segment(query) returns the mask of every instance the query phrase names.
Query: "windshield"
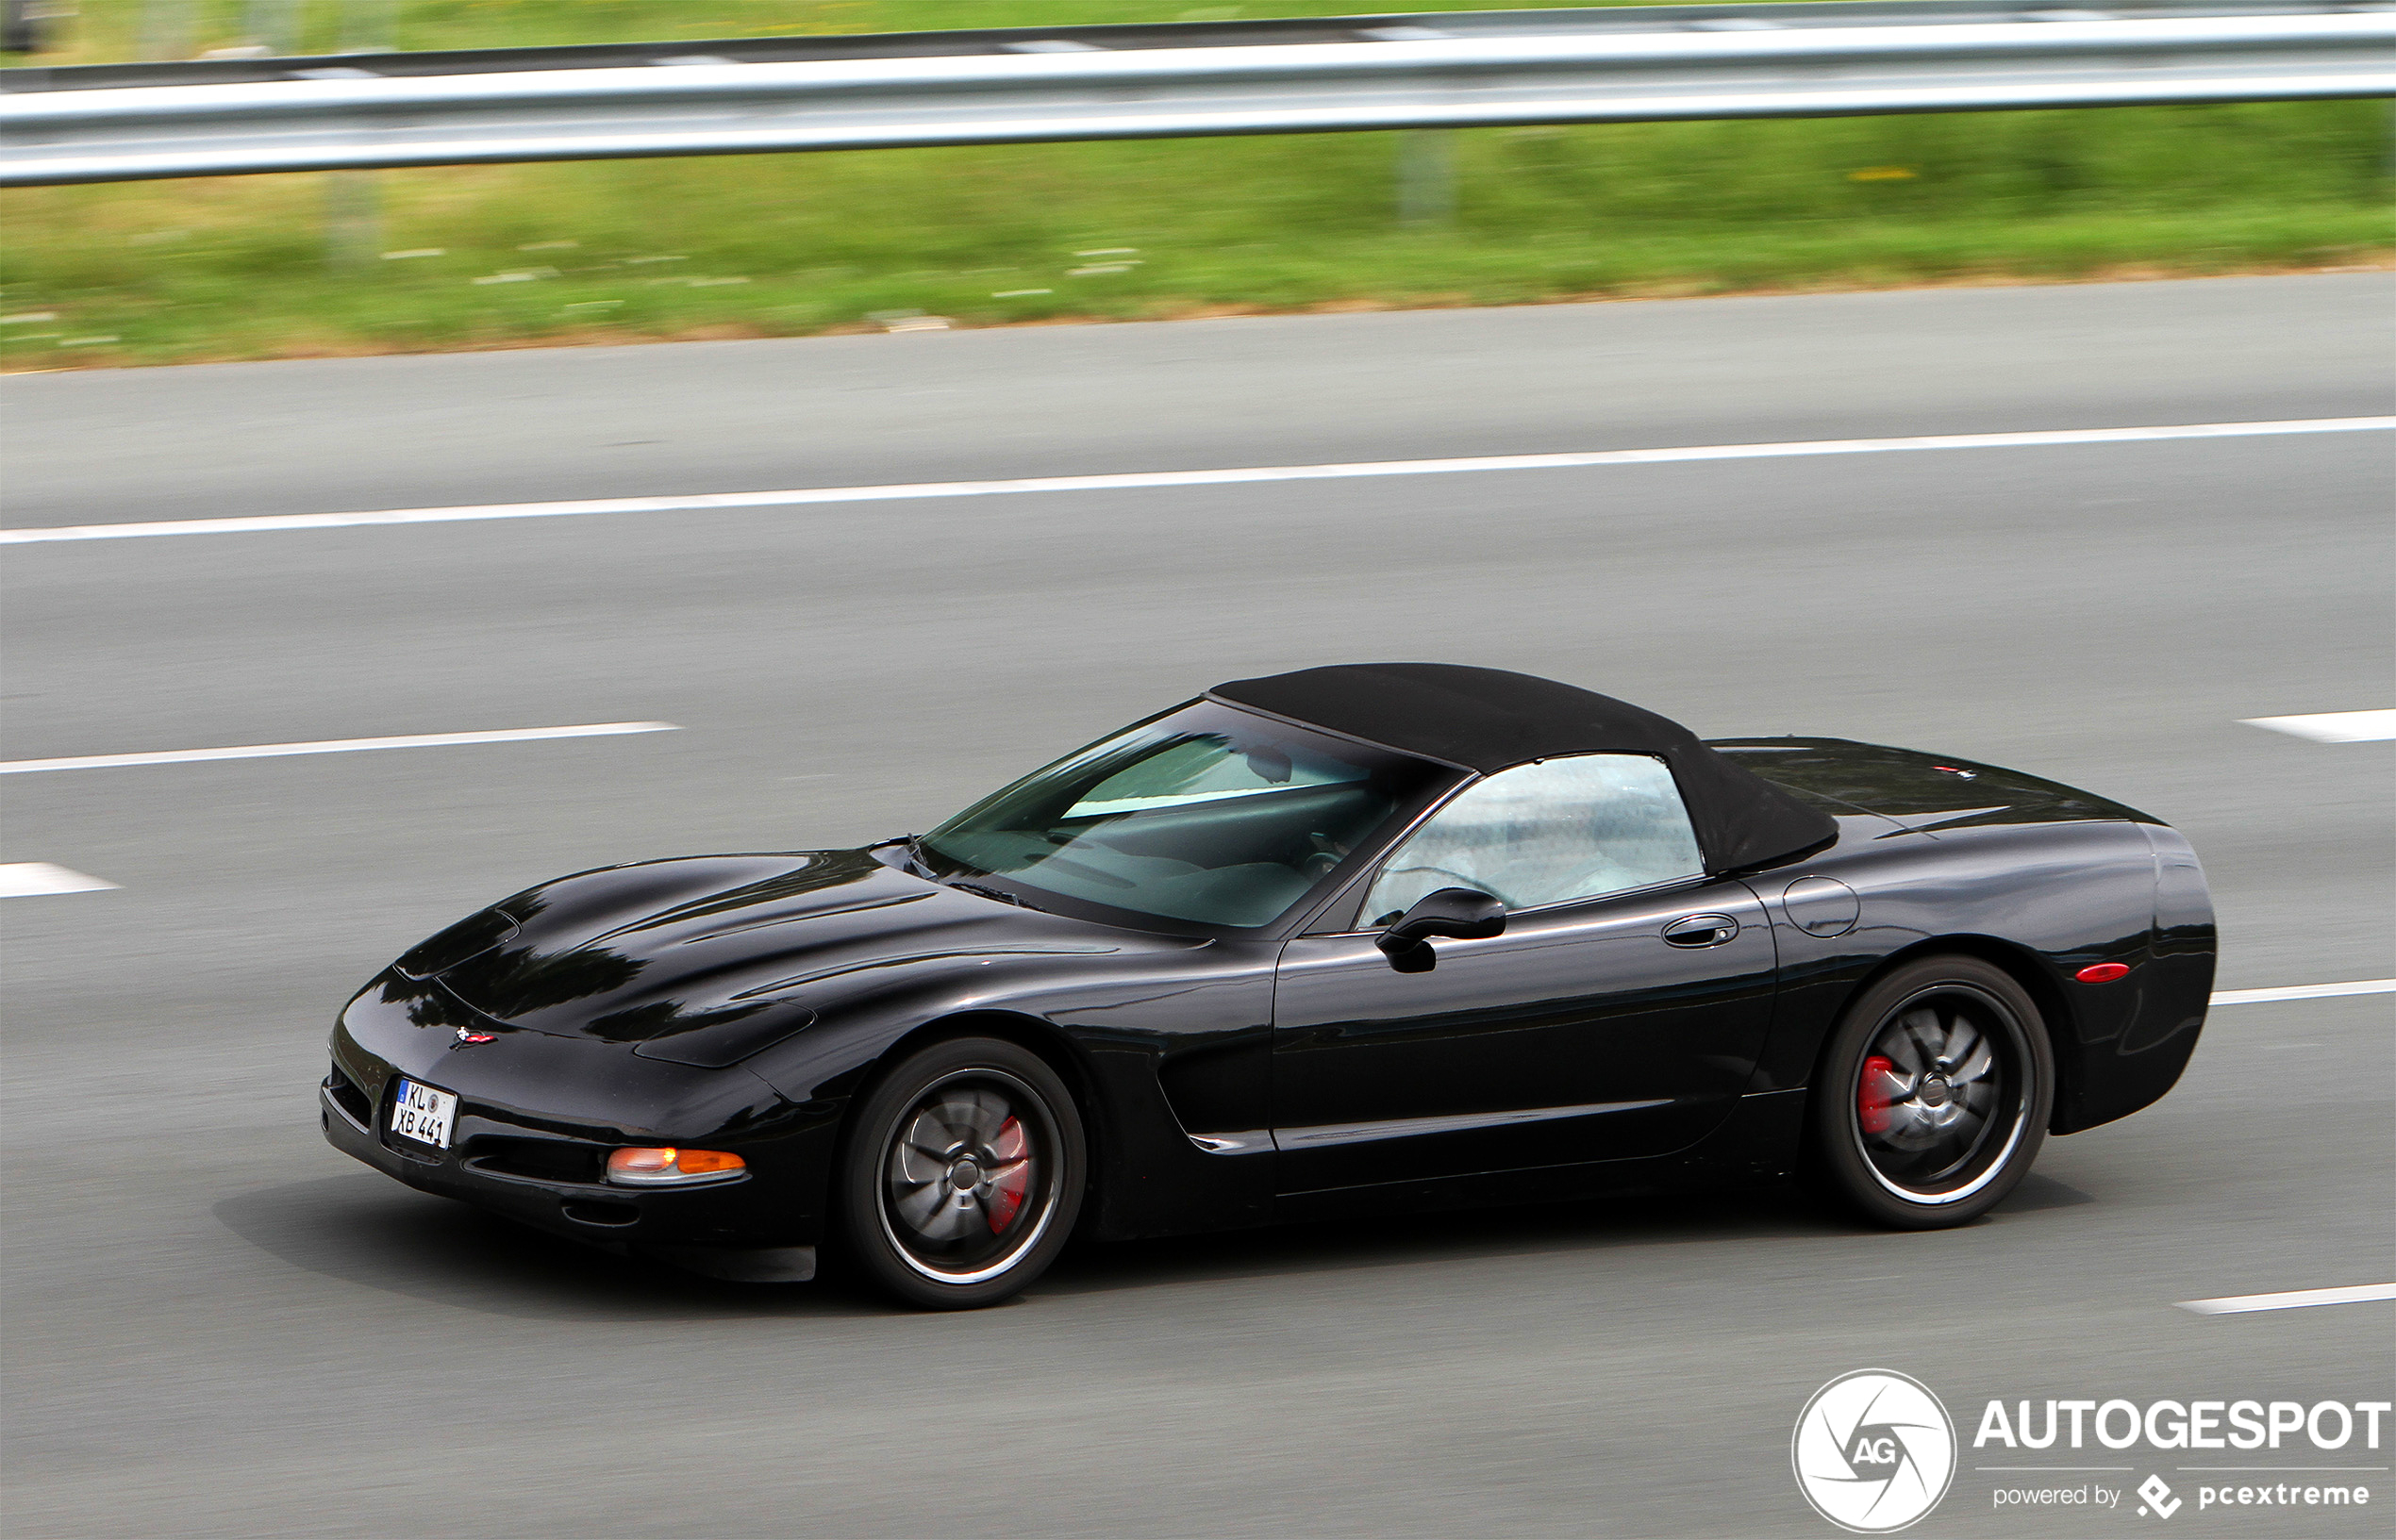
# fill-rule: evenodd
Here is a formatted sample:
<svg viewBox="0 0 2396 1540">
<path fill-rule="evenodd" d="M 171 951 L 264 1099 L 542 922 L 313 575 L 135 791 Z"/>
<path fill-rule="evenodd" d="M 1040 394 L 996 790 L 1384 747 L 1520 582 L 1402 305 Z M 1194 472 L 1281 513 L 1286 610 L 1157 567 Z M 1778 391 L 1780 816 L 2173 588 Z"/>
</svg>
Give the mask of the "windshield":
<svg viewBox="0 0 2396 1540">
<path fill-rule="evenodd" d="M 1035 900 L 1043 893 L 1165 919 L 1234 928 L 1269 926 L 1323 886 L 1354 849 L 1372 840 L 1454 774 L 1434 764 L 1328 737 L 1213 703 L 1200 703 L 1099 742 L 1014 784 L 923 836 L 921 846 L 941 876 L 997 876 L 1021 885 Z"/>
</svg>

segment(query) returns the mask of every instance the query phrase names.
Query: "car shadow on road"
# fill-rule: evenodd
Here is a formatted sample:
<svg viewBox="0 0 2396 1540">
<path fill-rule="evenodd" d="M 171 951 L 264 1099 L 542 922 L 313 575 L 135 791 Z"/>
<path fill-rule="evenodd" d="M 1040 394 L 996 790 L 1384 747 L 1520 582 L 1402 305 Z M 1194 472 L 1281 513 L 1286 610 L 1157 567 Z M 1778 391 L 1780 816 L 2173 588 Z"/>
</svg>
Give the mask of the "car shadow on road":
<svg viewBox="0 0 2396 1540">
<path fill-rule="evenodd" d="M 2087 1205 L 2098 1201 L 2094 1196 L 2059 1181 L 2033 1171 L 2022 1179 L 2016 1190 L 2003 1201 L 1996 1212 L 2006 1214 L 2018 1214 Z"/>
<path fill-rule="evenodd" d="M 589 1248 L 360 1173 L 258 1188 L 213 1204 L 213 1214 L 237 1236 L 296 1267 L 368 1287 L 486 1314 L 542 1319 L 670 1320 L 839 1317 L 887 1314 L 895 1308 L 838 1275 L 806 1285 L 744 1284 L 709 1280 L 670 1266 Z M 1044 1297 L 1099 1294 L 1162 1284 L 1358 1271 L 1475 1260 L 1695 1244 L 1736 1245 L 1877 1233 L 1788 1188 L 1436 1213 L 1072 1247 L 1036 1288 Z M 1996 1216 L 2088 1204 L 2091 1196 L 2034 1172 Z"/>
<path fill-rule="evenodd" d="M 666 1265 L 578 1245 L 445 1200 L 408 1190 L 370 1172 L 261 1187 L 218 1201 L 210 1211 L 234 1235 L 294 1267 L 371 1288 L 487 1314 L 533 1318 L 654 1321 L 877 1314 L 883 1307 L 847 1288 L 734 1283 L 709 1279 Z"/>
<path fill-rule="evenodd" d="M 1694 1244 L 1722 1245 L 1890 1234 L 1790 1185 L 1745 1191 L 1592 1200 L 1570 1203 L 1406 1215 L 1073 1248 L 1037 1287 L 1044 1294 L 1100 1292 L 1154 1283 L 1406 1267 L 1443 1262 L 1571 1253 L 1592 1255 L 1613 1250 Z M 2006 1216 L 2096 1202 L 2085 1192 L 2034 1172 L 1990 1214 L 1972 1226 L 2002 1222 Z"/>
<path fill-rule="evenodd" d="M 1755 1192 L 1589 1201 L 1534 1206 L 1408 1214 L 1074 1248 L 1039 1286 L 1042 1293 L 1097 1292 L 1153 1283 L 1375 1269 L 1498 1258 L 1603 1251 L 1681 1244 L 1721 1244 L 1847 1234 L 1861 1228 L 1822 1209 L 1791 1188 Z"/>
</svg>

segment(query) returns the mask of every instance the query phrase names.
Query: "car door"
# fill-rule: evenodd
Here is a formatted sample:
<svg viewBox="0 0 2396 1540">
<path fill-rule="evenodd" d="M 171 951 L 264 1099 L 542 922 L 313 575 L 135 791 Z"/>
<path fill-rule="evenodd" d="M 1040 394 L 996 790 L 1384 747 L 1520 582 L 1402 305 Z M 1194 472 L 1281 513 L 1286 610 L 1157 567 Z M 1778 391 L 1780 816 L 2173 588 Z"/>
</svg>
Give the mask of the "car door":
<svg viewBox="0 0 2396 1540">
<path fill-rule="evenodd" d="M 1278 961 L 1272 1084 L 1281 1192 L 1291 1193 L 1665 1153 L 1692 1142 L 1722 1119 L 1748 1082 L 1770 1024 L 1774 991 L 1775 948 L 1762 905 L 1740 882 L 1705 877 L 1670 772 L 1648 755 L 1576 755 L 1505 770 L 1466 787 L 1400 845 L 1368 886 L 1357 929 L 1291 939 Z M 1435 968 L 1400 972 L 1374 944 L 1380 922 L 1439 886 L 1491 891 L 1509 907 L 1506 933 L 1492 939 L 1434 941 Z"/>
</svg>

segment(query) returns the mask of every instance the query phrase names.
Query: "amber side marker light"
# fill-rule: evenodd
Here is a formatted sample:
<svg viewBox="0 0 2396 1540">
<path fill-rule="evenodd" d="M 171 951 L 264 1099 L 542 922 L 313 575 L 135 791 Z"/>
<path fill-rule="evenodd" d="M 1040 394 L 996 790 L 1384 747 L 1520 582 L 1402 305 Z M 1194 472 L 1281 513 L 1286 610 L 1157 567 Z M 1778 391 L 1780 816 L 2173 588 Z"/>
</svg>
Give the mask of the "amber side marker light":
<svg viewBox="0 0 2396 1540">
<path fill-rule="evenodd" d="M 2130 966 L 2120 963 L 2103 963 L 2089 966 L 2079 970 L 2074 976 L 2078 982 L 2086 984 L 2098 984 L 2113 982 L 2125 977 L 2131 970 Z"/>
<path fill-rule="evenodd" d="M 637 1147 L 615 1150 L 607 1158 L 606 1172 L 607 1182 L 627 1185 L 686 1185 L 728 1180 L 746 1172 L 742 1157 L 724 1151 L 670 1148 Z"/>
</svg>

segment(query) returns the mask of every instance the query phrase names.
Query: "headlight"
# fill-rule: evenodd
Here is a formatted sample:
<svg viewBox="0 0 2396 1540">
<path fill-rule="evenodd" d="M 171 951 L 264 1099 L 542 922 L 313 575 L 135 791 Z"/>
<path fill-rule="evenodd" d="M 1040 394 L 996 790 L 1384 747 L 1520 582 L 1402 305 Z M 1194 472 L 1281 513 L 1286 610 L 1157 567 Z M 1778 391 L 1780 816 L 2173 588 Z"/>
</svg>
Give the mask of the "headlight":
<svg viewBox="0 0 2396 1540">
<path fill-rule="evenodd" d="M 606 1164 L 607 1181 L 624 1185 L 689 1185 L 730 1180 L 746 1172 L 744 1159 L 729 1152 L 688 1149 L 634 1147 L 612 1151 Z"/>
</svg>

